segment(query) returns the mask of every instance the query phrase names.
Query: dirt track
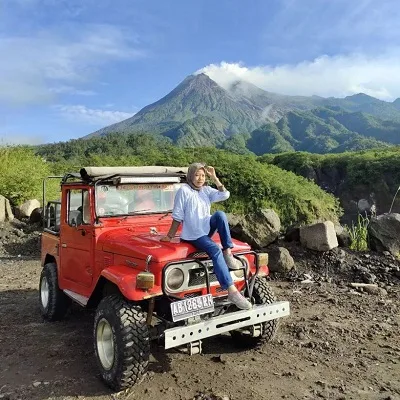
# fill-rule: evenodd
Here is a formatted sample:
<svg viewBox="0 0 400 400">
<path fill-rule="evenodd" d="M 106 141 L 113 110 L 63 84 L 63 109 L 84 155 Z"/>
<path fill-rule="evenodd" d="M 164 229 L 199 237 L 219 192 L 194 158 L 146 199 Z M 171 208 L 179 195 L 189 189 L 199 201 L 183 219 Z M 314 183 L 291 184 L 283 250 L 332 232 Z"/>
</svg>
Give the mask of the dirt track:
<svg viewBox="0 0 400 400">
<path fill-rule="evenodd" d="M 302 285 L 298 283 L 271 282 L 279 298 L 290 300 L 292 316 L 281 321 L 279 333 L 272 343 L 255 350 L 239 350 L 234 347 L 228 335 L 204 341 L 204 354 L 190 357 L 176 351 L 165 351 L 154 344 L 149 373 L 143 382 L 133 389 L 116 394 L 111 393 L 98 378 L 92 347 L 92 313 L 75 307 L 64 322 L 44 323 L 39 315 L 37 287 L 41 263 L 35 258 L 7 257 L 0 259 L 0 399 L 144 399 L 148 400 L 211 399 L 367 399 L 400 399 L 400 287 L 395 285 L 382 294 L 354 293 L 349 287 L 326 283 Z"/>
</svg>

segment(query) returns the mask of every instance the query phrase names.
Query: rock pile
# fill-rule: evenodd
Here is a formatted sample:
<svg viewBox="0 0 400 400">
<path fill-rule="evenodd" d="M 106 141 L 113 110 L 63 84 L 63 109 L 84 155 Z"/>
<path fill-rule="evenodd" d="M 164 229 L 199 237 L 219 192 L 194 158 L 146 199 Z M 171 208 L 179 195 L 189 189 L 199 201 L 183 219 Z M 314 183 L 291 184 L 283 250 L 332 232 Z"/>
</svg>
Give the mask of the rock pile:
<svg viewBox="0 0 400 400">
<path fill-rule="evenodd" d="M 0 256 L 7 257 L 13 256 L 26 257 L 40 257 L 40 244 L 41 224 L 32 224 L 27 221 L 22 221 L 14 218 L 12 222 L 0 222 Z"/>
<path fill-rule="evenodd" d="M 281 240 L 265 248 L 269 255 L 269 262 L 272 279 L 288 280 L 294 282 L 312 283 L 325 282 L 342 283 L 357 282 L 369 284 L 376 284 L 382 288 L 400 284 L 400 261 L 388 252 L 381 253 L 369 252 L 357 252 L 342 248 L 335 248 L 326 252 L 315 251 L 304 248 L 297 242 L 288 242 Z M 14 219 L 13 223 L 0 223 L 0 256 L 40 257 L 40 242 L 41 226 Z"/>
<path fill-rule="evenodd" d="M 358 252 L 343 248 L 335 248 L 326 252 L 322 252 L 306 249 L 296 242 L 284 242 L 282 241 L 278 244 L 288 249 L 295 262 L 295 266 L 288 271 L 272 272 L 270 276 L 274 279 L 285 279 L 296 282 L 312 283 L 313 282 L 332 282 L 336 283 L 357 282 L 368 284 L 376 284 L 381 287 L 391 286 L 400 284 L 400 264 L 399 260 L 388 252 L 381 253 L 369 252 Z"/>
</svg>

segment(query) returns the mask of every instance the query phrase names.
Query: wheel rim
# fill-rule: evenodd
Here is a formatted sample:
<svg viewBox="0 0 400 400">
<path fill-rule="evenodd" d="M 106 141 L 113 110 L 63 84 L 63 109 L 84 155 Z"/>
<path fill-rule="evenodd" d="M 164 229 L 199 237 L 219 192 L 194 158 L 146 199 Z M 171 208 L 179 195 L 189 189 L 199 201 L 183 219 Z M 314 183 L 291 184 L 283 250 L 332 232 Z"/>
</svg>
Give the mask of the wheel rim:
<svg viewBox="0 0 400 400">
<path fill-rule="evenodd" d="M 49 301 L 49 287 L 48 282 L 46 277 L 43 277 L 41 281 L 40 291 L 41 295 L 41 302 L 44 309 L 47 309 Z"/>
<path fill-rule="evenodd" d="M 113 334 L 111 326 L 106 319 L 102 318 L 99 322 L 97 326 L 96 333 L 96 339 L 99 358 L 102 365 L 104 369 L 108 370 L 112 368 L 114 361 L 114 341 Z"/>
</svg>

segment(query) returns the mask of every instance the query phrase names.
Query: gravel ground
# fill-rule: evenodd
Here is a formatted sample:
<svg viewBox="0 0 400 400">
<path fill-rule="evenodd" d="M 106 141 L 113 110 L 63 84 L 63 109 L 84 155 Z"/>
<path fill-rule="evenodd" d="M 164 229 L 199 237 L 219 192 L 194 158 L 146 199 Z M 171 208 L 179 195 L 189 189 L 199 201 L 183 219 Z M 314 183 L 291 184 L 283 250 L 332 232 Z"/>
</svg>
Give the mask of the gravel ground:
<svg viewBox="0 0 400 400">
<path fill-rule="evenodd" d="M 367 253 L 355 253 L 340 249 L 324 254 L 305 251 L 293 243 L 287 245 L 296 262 L 297 270 L 283 276 L 274 275 L 270 283 L 279 299 L 289 300 L 291 304 L 291 316 L 281 320 L 278 333 L 273 342 L 253 350 L 238 350 L 228 335 L 205 340 L 202 355 L 189 356 L 175 350 L 167 351 L 153 344 L 149 373 L 140 385 L 123 392 L 113 393 L 99 380 L 93 354 L 92 335 L 93 312 L 74 306 L 63 322 L 47 323 L 41 319 L 38 304 L 38 285 L 40 272 L 39 249 L 39 228 L 17 221 L 12 225 L 2 226 L 0 232 L 0 399 L 98 399 L 195 400 L 272 399 L 400 399 L 400 290 L 398 272 L 399 262 L 390 256 Z M 378 289 L 366 292 L 350 287 L 351 282 L 378 283 Z"/>
</svg>

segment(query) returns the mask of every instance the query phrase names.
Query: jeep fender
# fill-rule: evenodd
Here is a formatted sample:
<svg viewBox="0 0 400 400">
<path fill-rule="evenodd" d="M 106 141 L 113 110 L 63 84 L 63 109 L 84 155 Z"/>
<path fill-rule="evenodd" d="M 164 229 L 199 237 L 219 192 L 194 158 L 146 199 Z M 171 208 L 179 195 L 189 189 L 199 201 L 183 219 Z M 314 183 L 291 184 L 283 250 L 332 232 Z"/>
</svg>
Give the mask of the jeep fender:
<svg viewBox="0 0 400 400">
<path fill-rule="evenodd" d="M 117 265 L 117 266 L 108 267 L 102 270 L 101 275 L 108 280 L 115 284 L 126 299 L 134 301 L 139 301 L 163 294 L 161 286 L 155 285 L 152 289 L 146 290 L 136 288 L 136 283 L 137 275 L 142 271 L 133 269 L 130 267 Z"/>
</svg>

